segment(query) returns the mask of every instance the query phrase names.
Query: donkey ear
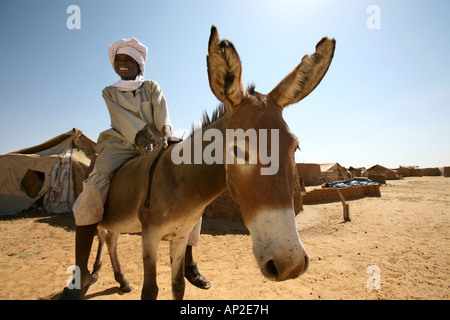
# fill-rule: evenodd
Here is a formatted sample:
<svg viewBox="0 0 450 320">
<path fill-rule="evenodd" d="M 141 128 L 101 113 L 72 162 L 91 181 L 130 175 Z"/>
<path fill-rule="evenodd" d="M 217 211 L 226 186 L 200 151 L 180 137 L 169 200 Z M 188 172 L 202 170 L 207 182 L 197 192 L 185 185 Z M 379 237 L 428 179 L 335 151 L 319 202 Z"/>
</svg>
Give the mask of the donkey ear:
<svg viewBox="0 0 450 320">
<path fill-rule="evenodd" d="M 284 107 L 298 102 L 304 98 L 316 88 L 326 73 L 333 58 L 335 47 L 335 40 L 330 38 L 324 37 L 316 46 L 316 52 L 312 55 L 308 55 L 304 56 L 300 64 L 277 85 L 269 94 L 269 95 L 277 105 Z"/>
<path fill-rule="evenodd" d="M 211 29 L 211 33 L 209 41 L 207 60 L 207 68 L 210 87 L 213 93 L 218 99 L 224 103 L 229 112 L 232 108 L 240 104 L 246 94 L 244 88 L 241 77 L 242 73 L 241 61 L 237 52 L 232 43 L 225 39 L 221 41 L 216 27 L 213 25 Z"/>
</svg>

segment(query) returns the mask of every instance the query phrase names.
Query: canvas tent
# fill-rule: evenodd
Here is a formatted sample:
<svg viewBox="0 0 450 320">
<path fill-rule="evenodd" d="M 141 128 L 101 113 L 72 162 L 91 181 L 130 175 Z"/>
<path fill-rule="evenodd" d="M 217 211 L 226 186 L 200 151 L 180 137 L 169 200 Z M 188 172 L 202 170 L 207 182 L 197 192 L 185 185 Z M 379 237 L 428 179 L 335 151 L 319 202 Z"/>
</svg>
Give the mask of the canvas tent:
<svg viewBox="0 0 450 320">
<path fill-rule="evenodd" d="M 320 185 L 322 176 L 320 166 L 319 164 L 311 163 L 296 163 L 297 173 L 298 171 L 298 176 L 302 179 L 305 186 L 315 186 Z"/>
<path fill-rule="evenodd" d="M 0 156 L 0 215 L 12 215 L 30 207 L 35 201 L 42 200 L 45 209 L 49 212 L 58 213 L 70 211 L 76 198 L 82 190 L 82 182 L 87 176 L 91 160 L 95 154 L 96 143 L 87 138 L 80 130 L 74 129 L 39 145 Z"/>
<path fill-rule="evenodd" d="M 351 175 L 350 174 L 345 167 L 342 166 L 338 163 L 329 163 L 325 164 L 320 164 L 320 168 L 322 176 L 326 182 L 331 182 L 350 179 Z"/>
<path fill-rule="evenodd" d="M 348 171 L 350 174 L 352 178 L 357 177 L 361 177 L 362 173 L 365 169 L 364 167 L 357 167 L 357 168 L 350 166 L 348 169 Z"/>
<path fill-rule="evenodd" d="M 387 179 L 398 179 L 398 175 L 397 174 L 394 170 L 389 169 L 380 165 L 375 165 L 365 170 L 362 174 L 364 177 L 368 177 L 371 175 L 377 175 L 384 176 L 386 180 Z"/>
</svg>

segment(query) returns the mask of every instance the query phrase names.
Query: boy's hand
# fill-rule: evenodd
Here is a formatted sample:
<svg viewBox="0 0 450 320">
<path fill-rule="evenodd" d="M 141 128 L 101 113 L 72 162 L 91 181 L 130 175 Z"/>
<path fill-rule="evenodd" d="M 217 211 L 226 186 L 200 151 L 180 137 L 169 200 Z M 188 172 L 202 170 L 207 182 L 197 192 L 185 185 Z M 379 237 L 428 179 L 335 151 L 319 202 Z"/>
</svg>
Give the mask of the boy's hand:
<svg viewBox="0 0 450 320">
<path fill-rule="evenodd" d="M 166 149 L 168 146 L 168 141 L 171 135 L 171 130 L 170 126 L 166 125 L 163 128 L 163 135 L 162 139 L 163 143 L 163 147 Z"/>
<path fill-rule="evenodd" d="M 145 154 L 149 151 L 153 151 L 153 148 L 159 145 L 159 142 L 155 142 L 149 139 L 146 135 L 141 132 L 138 132 L 135 139 L 136 144 L 142 148 L 145 149 Z M 169 139 L 171 136 L 172 130 L 171 132 L 171 127 L 167 125 L 165 125 L 162 130 L 163 136 L 161 137 L 155 134 L 157 138 L 162 140 L 163 146 L 165 149 L 168 147 Z"/>
<path fill-rule="evenodd" d="M 140 132 L 138 132 L 135 140 L 137 145 L 146 151 L 143 153 L 147 154 L 148 151 L 153 151 L 153 146 L 154 148 L 153 142 Z"/>
</svg>

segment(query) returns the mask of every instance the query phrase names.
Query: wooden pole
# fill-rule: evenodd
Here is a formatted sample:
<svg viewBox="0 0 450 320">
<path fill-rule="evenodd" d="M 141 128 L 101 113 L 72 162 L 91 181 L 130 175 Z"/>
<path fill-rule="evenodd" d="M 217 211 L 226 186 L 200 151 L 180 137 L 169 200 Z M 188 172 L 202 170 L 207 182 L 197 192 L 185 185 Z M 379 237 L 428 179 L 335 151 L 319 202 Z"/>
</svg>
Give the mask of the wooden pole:
<svg viewBox="0 0 450 320">
<path fill-rule="evenodd" d="M 338 189 L 336 189 L 339 196 L 341 200 L 343 207 L 343 214 L 344 222 L 348 222 L 352 221 L 350 219 L 349 207 L 349 204 L 346 203 L 345 199 Z"/>
</svg>

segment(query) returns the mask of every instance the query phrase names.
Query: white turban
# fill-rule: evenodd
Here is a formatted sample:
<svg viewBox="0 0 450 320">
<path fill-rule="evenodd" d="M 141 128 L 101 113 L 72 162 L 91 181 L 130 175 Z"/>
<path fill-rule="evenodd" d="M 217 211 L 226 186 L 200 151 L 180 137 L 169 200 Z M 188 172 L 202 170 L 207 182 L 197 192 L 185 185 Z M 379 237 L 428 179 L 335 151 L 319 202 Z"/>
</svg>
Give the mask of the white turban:
<svg viewBox="0 0 450 320">
<path fill-rule="evenodd" d="M 112 85 L 123 91 L 130 91 L 135 90 L 140 87 L 144 81 L 145 65 L 147 57 L 148 50 L 146 46 L 141 43 L 133 37 L 130 38 L 118 40 L 112 43 L 109 47 L 109 58 L 114 70 L 114 59 L 117 54 L 125 54 L 133 58 L 139 65 L 140 71 L 135 80 L 120 80 Z"/>
</svg>

